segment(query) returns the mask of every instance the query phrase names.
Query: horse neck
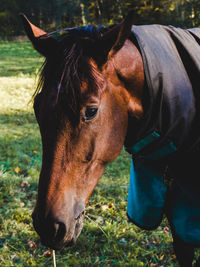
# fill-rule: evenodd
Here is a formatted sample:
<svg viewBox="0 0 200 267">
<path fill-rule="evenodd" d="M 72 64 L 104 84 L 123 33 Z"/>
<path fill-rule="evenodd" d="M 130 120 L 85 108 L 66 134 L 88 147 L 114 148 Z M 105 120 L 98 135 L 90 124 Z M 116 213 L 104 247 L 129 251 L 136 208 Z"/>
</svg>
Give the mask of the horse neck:
<svg viewBox="0 0 200 267">
<path fill-rule="evenodd" d="M 143 113 L 143 107 L 142 103 L 144 84 L 144 71 L 142 57 L 138 49 L 131 41 L 127 40 L 124 45 L 108 62 L 107 67 L 113 74 L 109 76 L 113 79 L 112 83 L 121 88 L 121 92 L 126 100 L 127 105 L 129 113 L 138 119 L 142 117 Z"/>
</svg>

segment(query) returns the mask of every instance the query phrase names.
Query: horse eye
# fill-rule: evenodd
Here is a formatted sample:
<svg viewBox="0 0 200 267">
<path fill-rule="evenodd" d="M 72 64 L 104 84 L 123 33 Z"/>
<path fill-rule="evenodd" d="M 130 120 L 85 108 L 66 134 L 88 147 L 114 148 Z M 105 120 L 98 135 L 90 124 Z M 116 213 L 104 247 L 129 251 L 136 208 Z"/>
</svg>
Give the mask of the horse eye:
<svg viewBox="0 0 200 267">
<path fill-rule="evenodd" d="M 95 107 L 91 107 L 90 106 L 86 107 L 85 113 L 83 119 L 82 120 L 84 121 L 93 119 L 96 115 L 98 110 L 99 109 Z"/>
</svg>

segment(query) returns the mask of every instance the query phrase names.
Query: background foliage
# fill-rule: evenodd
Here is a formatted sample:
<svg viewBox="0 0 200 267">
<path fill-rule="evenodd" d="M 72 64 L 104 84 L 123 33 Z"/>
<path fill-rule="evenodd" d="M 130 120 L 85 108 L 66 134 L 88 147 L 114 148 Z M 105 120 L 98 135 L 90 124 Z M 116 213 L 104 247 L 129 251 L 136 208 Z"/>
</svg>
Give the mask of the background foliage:
<svg viewBox="0 0 200 267">
<path fill-rule="evenodd" d="M 23 12 L 30 18 L 32 22 L 48 31 L 62 27 L 68 27 L 89 24 L 112 24 L 120 21 L 130 10 L 134 10 L 134 24 L 148 24 L 152 23 L 169 24 L 185 27 L 200 26 L 200 0 L 33 0 L 1 0 L 0 11 L 0 35 L 2 38 L 17 35 L 23 34 L 23 30 L 19 18 L 18 13 Z"/>
</svg>

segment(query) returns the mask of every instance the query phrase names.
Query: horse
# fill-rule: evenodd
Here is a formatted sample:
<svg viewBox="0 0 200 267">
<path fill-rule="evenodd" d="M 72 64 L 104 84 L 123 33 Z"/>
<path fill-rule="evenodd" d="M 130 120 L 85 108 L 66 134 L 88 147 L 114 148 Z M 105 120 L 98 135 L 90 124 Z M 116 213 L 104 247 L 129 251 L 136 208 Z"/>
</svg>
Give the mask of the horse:
<svg viewBox="0 0 200 267">
<path fill-rule="evenodd" d="M 107 164 L 113 161 L 119 154 L 124 145 L 133 158 L 130 180 L 128 207 L 127 213 L 130 220 L 144 229 L 153 229 L 158 226 L 163 214 L 167 215 L 172 230 L 174 251 L 181 267 L 192 266 L 195 246 L 199 246 L 199 223 L 196 227 L 192 242 L 180 234 L 180 230 L 186 226 L 183 222 L 192 217 L 190 211 L 199 218 L 200 207 L 198 202 L 199 186 L 197 177 L 199 152 L 197 148 L 199 143 L 198 112 L 198 70 L 200 61 L 198 29 L 184 30 L 160 25 L 146 26 L 133 26 L 131 11 L 121 23 L 108 27 L 83 26 L 58 30 L 54 32 L 47 33 L 30 22 L 25 15 L 21 14 L 25 32 L 35 48 L 45 59 L 37 89 L 34 95 L 34 110 L 41 134 L 43 154 L 38 189 L 37 201 L 32 215 L 34 227 L 40 237 L 43 244 L 53 249 L 60 249 L 65 246 L 75 243 L 82 229 L 85 207 Z M 138 202 L 145 202 L 152 203 L 145 206 Z M 165 177 L 174 177 L 171 181 Z M 192 45 L 192 52 L 188 50 Z"/>
</svg>

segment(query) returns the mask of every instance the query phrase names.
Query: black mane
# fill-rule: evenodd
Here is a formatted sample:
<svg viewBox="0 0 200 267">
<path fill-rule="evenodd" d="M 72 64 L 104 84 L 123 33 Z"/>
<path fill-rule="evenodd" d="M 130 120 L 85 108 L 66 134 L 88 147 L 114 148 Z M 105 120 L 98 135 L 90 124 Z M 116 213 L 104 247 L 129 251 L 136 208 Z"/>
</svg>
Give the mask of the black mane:
<svg viewBox="0 0 200 267">
<path fill-rule="evenodd" d="M 47 57 L 41 70 L 39 82 L 35 95 L 41 91 L 45 92 L 47 95 L 52 94 L 54 95 L 54 104 L 63 103 L 67 104 L 68 108 L 74 113 L 79 113 L 83 99 L 81 91 L 82 81 L 87 83 L 87 93 L 97 92 L 98 88 L 98 85 L 94 76 L 93 67 L 89 63 L 89 58 L 93 57 L 92 52 L 96 43 L 102 35 L 102 33 L 108 30 L 108 28 L 100 27 L 99 28 L 92 26 L 83 26 L 75 28 L 57 31 L 50 34 L 50 35 L 57 40 L 57 47 L 56 51 L 53 51 L 51 56 Z"/>
</svg>

